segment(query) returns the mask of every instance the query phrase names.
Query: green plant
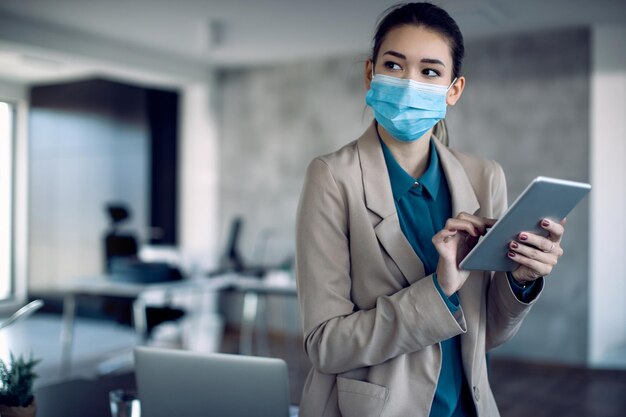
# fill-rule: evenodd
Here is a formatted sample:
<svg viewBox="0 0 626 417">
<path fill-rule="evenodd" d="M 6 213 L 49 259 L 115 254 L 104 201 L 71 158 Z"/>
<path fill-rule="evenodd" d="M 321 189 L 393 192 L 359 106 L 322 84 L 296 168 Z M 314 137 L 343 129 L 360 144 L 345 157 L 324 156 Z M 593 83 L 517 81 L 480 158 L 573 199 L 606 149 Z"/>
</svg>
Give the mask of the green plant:
<svg viewBox="0 0 626 417">
<path fill-rule="evenodd" d="M 41 361 L 38 359 L 33 359 L 32 354 L 27 361 L 21 355 L 16 358 L 11 352 L 9 366 L 0 358 L 0 404 L 12 407 L 26 407 L 30 405 L 33 400 L 33 383 L 37 376 L 32 369 Z"/>
</svg>

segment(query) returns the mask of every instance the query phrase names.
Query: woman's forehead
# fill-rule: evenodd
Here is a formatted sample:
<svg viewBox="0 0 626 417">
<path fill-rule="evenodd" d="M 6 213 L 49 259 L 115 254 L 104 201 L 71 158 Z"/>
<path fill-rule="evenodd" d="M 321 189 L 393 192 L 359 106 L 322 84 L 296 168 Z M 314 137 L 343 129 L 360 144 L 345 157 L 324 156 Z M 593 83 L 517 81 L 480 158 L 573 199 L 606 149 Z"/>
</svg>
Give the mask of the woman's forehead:
<svg viewBox="0 0 626 417">
<path fill-rule="evenodd" d="M 452 60 L 450 46 L 446 37 L 437 32 L 423 26 L 407 25 L 402 25 L 391 30 L 387 33 L 381 45 L 379 52 L 379 59 L 386 52 L 390 50 L 401 53 L 406 56 L 408 60 L 420 60 L 423 58 L 436 58 L 444 62 L 447 66 L 451 66 Z"/>
</svg>

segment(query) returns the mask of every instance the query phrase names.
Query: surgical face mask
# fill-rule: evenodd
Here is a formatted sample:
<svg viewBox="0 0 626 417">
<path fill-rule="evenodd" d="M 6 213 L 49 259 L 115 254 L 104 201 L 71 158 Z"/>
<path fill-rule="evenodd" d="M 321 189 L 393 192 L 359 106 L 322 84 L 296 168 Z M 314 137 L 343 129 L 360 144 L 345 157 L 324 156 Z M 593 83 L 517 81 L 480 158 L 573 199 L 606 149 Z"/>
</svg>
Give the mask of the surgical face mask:
<svg viewBox="0 0 626 417">
<path fill-rule="evenodd" d="M 404 79 L 378 74 L 373 77 L 370 88 L 366 95 L 366 103 L 372 108 L 376 120 L 388 133 L 398 140 L 407 142 L 414 141 L 420 138 L 440 120 L 444 118 L 446 113 L 446 96 L 449 89 L 456 81 L 456 77 L 449 87 L 419 82 L 409 79 Z"/>
</svg>

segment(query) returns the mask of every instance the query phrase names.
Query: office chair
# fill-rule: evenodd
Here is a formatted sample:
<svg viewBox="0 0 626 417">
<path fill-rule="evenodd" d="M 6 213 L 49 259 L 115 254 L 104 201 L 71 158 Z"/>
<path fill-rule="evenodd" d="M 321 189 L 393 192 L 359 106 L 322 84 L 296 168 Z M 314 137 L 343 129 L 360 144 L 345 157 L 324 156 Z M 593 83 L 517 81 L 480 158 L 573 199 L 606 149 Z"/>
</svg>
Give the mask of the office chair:
<svg viewBox="0 0 626 417">
<path fill-rule="evenodd" d="M 137 239 L 133 234 L 120 232 L 120 225 L 131 216 L 130 209 L 124 205 L 108 204 L 106 209 L 110 222 L 109 228 L 104 237 L 105 244 L 104 259 L 105 269 L 107 273 L 111 273 L 113 261 L 117 258 L 121 258 L 136 257 L 138 252 L 138 246 Z"/>
<path fill-rule="evenodd" d="M 248 276 L 261 278 L 266 275 L 269 271 L 280 270 L 287 270 L 291 269 L 293 262 L 293 257 L 289 257 L 282 262 L 270 265 L 252 265 L 245 263 L 243 258 L 239 250 L 239 243 L 241 239 L 241 233 L 243 226 L 243 220 L 240 216 L 236 216 L 231 223 L 226 249 L 218 268 L 208 273 L 209 277 L 219 276 L 228 273 L 237 273 Z"/>
</svg>

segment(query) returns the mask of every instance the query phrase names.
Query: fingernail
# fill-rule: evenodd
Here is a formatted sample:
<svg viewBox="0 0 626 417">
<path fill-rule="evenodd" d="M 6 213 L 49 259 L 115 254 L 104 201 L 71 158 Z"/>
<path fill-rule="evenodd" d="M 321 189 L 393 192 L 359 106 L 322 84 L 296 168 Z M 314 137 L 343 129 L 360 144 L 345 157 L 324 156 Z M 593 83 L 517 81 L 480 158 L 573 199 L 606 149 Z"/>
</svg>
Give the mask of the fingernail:
<svg viewBox="0 0 626 417">
<path fill-rule="evenodd" d="M 508 252 L 508 256 L 512 258 L 513 257 L 515 257 L 515 253 L 510 251 Z"/>
<path fill-rule="evenodd" d="M 511 242 L 511 247 L 514 249 L 518 248 L 519 245 L 515 242 Z"/>
<path fill-rule="evenodd" d="M 550 222 L 546 219 L 545 218 L 542 222 L 542 226 L 546 227 L 550 225 Z"/>
<path fill-rule="evenodd" d="M 520 240 L 524 240 L 524 241 L 528 239 L 528 235 L 523 233 L 519 235 L 520 239 Z"/>
</svg>

